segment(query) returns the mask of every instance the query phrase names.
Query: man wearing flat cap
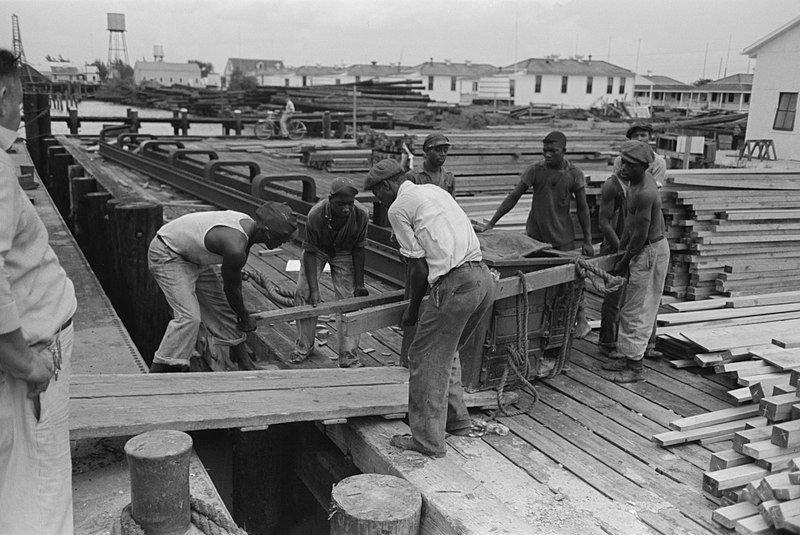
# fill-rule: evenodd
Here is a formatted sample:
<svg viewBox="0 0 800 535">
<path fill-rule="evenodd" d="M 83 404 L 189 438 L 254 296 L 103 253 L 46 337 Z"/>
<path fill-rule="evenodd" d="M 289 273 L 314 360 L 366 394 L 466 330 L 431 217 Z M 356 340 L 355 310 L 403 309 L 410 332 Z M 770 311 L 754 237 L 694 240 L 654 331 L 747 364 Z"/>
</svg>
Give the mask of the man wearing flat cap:
<svg viewBox="0 0 800 535">
<path fill-rule="evenodd" d="M 237 211 L 212 211 L 187 214 L 171 221 L 160 228 L 150 245 L 148 255 L 149 268 L 172 310 L 172 316 L 150 368 L 150 373 L 188 371 L 191 354 L 195 347 L 202 323 L 219 345 L 229 347 L 231 360 L 241 369 L 255 369 L 244 343 L 247 332 L 254 331 L 256 327 L 245 306 L 242 295 L 242 269 L 245 265 L 252 245 L 261 243 L 272 249 L 289 240 L 297 229 L 296 217 L 285 203 L 266 202 L 257 209 L 253 217 Z M 221 267 L 222 284 L 214 269 L 215 265 Z"/>
<path fill-rule="evenodd" d="M 382 160 L 370 169 L 363 188 L 372 191 L 376 198 L 388 207 L 388 217 L 400 247 L 400 253 L 409 260 L 410 302 L 402 317 L 402 326 L 418 325 L 409 350 L 409 423 L 412 435 L 395 435 L 390 443 L 398 448 L 416 451 L 432 457 L 443 457 L 446 451 L 445 433 L 474 437 L 481 434 L 472 421 L 464 403 L 459 351 L 482 322 L 487 320 L 494 301 L 496 286 L 495 278 L 483 262 L 479 242 L 468 217 L 452 197 L 440 187 L 429 184 L 418 185 L 407 180 L 400 164 L 393 160 Z M 423 304 L 423 298 L 430 286 L 429 298 Z"/>
<path fill-rule="evenodd" d="M 653 152 L 647 144 L 639 141 L 628 141 L 621 146 L 622 174 L 630 182 L 630 191 L 626 201 L 627 212 L 620 248 L 625 254 L 614 267 L 613 274 L 627 275 L 628 280 L 623 304 L 619 314 L 619 329 L 615 350 L 602 368 L 611 372 L 607 377 L 613 381 L 623 383 L 643 380 L 643 359 L 651 334 L 663 290 L 670 257 L 669 246 L 665 237 L 660 195 L 655 180 L 647 170 L 653 159 Z"/>
<path fill-rule="evenodd" d="M 329 197 L 320 201 L 308 212 L 301 264 L 294 301 L 296 306 L 311 304 L 315 306 L 321 301 L 319 281 L 326 262 L 329 266 L 336 300 L 351 297 L 367 296 L 368 292 L 364 286 L 364 272 L 366 239 L 369 216 L 367 209 L 354 200 L 358 190 L 349 178 L 339 177 L 332 181 Z M 298 363 L 307 359 L 314 350 L 315 342 L 316 316 L 296 320 L 297 338 L 292 362 Z M 338 347 L 340 367 L 363 367 L 357 356 L 359 336 L 344 338 L 342 347 Z"/>
<path fill-rule="evenodd" d="M 416 184 L 433 184 L 439 186 L 453 196 L 455 196 L 455 180 L 454 175 L 443 167 L 447 157 L 449 149 L 451 145 L 447 137 L 439 133 L 435 133 L 427 136 L 423 143 L 424 159 L 421 168 L 410 171 L 407 175 L 408 180 Z"/>
<path fill-rule="evenodd" d="M 653 128 L 647 121 L 637 120 L 630 126 L 626 132 L 626 137 L 630 140 L 643 142 L 649 145 L 653 142 Z M 665 158 L 653 151 L 653 160 L 648 169 L 650 173 L 654 178 L 659 188 L 662 186 L 666 179 L 666 170 L 667 170 Z M 621 157 L 617 156 L 614 160 L 613 165 L 613 173 L 620 174 L 622 163 Z"/>
</svg>

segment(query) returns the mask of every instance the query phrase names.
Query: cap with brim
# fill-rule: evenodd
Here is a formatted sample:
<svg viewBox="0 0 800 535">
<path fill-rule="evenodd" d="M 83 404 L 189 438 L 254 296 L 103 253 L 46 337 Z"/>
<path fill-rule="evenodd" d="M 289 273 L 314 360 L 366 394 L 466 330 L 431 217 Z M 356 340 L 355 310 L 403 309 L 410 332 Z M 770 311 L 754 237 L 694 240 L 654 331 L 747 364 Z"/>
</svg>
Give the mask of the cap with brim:
<svg viewBox="0 0 800 535">
<path fill-rule="evenodd" d="M 337 177 L 331 182 L 330 195 L 336 195 L 342 193 L 346 194 L 355 195 L 358 193 L 358 189 L 356 187 L 350 179 L 345 177 Z"/>
<path fill-rule="evenodd" d="M 623 160 L 633 163 L 644 164 L 651 164 L 654 160 L 654 154 L 652 148 L 646 143 L 639 141 L 628 141 L 623 143 L 620 149 L 620 155 Z"/>
<path fill-rule="evenodd" d="M 559 131 L 552 131 L 543 139 L 543 143 L 556 144 L 562 147 L 566 147 L 567 139 L 565 135 Z"/>
<path fill-rule="evenodd" d="M 645 131 L 652 135 L 653 129 L 650 124 L 643 121 L 635 121 L 628 129 L 626 132 L 626 136 L 629 140 L 636 130 L 640 130 Z"/>
<path fill-rule="evenodd" d="M 287 237 L 294 233 L 297 229 L 296 215 L 287 204 L 267 201 L 258 208 L 255 213 L 255 219 L 258 224 L 266 227 L 273 236 L 281 238 Z"/>
<path fill-rule="evenodd" d="M 427 150 L 434 147 L 443 145 L 450 146 L 451 144 L 446 136 L 441 134 L 435 133 L 427 136 L 423 143 L 423 150 Z"/>
<path fill-rule="evenodd" d="M 376 185 L 385 180 L 393 178 L 405 173 L 405 171 L 399 162 L 393 159 L 384 159 L 375 164 L 368 173 L 364 183 L 363 189 L 366 191 L 372 190 Z"/>
</svg>

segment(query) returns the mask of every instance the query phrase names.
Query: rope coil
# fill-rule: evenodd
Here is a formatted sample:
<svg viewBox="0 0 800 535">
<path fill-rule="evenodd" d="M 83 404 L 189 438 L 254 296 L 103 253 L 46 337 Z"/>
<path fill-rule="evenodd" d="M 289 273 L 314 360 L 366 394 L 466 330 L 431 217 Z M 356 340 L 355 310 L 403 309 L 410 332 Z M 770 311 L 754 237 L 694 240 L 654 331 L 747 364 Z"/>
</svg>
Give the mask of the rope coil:
<svg viewBox="0 0 800 535">
<path fill-rule="evenodd" d="M 229 520 L 219 508 L 200 499 L 192 496 L 190 500 L 191 512 L 191 523 L 206 535 L 247 535 L 247 532 Z M 123 509 L 120 516 L 121 535 L 146 535 L 143 529 L 133 518 L 131 514 L 131 505 L 127 504 Z"/>
</svg>

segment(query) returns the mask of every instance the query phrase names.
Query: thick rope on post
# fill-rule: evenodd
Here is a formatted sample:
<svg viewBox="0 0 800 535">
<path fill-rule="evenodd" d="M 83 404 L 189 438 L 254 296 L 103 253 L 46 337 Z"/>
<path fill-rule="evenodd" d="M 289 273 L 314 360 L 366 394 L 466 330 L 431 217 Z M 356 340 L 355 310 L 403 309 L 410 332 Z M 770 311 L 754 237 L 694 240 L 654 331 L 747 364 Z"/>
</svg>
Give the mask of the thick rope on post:
<svg viewBox="0 0 800 535">
<path fill-rule="evenodd" d="M 625 278 L 613 275 L 605 271 L 600 268 L 589 263 L 582 257 L 576 257 L 574 261 L 577 273 L 581 276 L 581 285 L 584 279 L 588 278 L 594 287 L 603 294 L 613 293 L 619 290 L 626 282 Z M 603 280 L 603 287 L 598 286 L 596 278 Z"/>
<path fill-rule="evenodd" d="M 241 529 L 228 519 L 217 507 L 195 497 L 190 497 L 191 513 L 191 521 L 194 526 L 206 535 L 247 535 L 246 531 Z M 144 529 L 132 518 L 130 510 L 132 505 L 128 504 L 123 509 L 120 516 L 121 535 L 144 535 Z"/>
</svg>

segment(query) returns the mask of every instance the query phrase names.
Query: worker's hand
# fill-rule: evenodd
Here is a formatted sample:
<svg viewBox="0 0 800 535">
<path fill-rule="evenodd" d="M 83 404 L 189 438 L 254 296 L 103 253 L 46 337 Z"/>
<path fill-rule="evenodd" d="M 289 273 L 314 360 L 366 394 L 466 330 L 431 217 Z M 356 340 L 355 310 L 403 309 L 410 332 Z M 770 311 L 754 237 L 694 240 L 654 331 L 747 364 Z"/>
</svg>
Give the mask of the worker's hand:
<svg viewBox="0 0 800 535">
<path fill-rule="evenodd" d="M 248 315 L 243 318 L 237 318 L 237 327 L 239 331 L 244 332 L 252 332 L 256 330 L 256 323 L 253 318 Z"/>
<path fill-rule="evenodd" d="M 582 246 L 582 254 L 587 257 L 593 257 L 594 255 L 594 248 L 591 242 L 584 242 Z"/>
<path fill-rule="evenodd" d="M 416 324 L 418 319 L 418 310 L 412 310 L 412 307 L 408 306 L 404 311 L 401 321 L 401 326 L 406 327 L 411 326 Z"/>
<path fill-rule="evenodd" d="M 321 301 L 320 294 L 318 289 L 311 289 L 309 295 L 309 304 L 310 304 L 314 307 L 316 307 Z"/>
<path fill-rule="evenodd" d="M 494 228 L 494 224 L 490 223 L 492 222 L 487 222 L 487 223 L 480 225 L 482 224 L 475 225 L 474 228 L 475 232 L 478 233 L 485 232 L 490 230 Z"/>
<path fill-rule="evenodd" d="M 369 296 L 369 292 L 365 287 L 361 286 L 360 287 L 356 287 L 354 291 L 354 297 L 364 297 Z"/>
<path fill-rule="evenodd" d="M 23 379 L 26 381 L 28 389 L 28 398 L 34 398 L 48 389 L 50 380 L 54 373 L 54 367 L 52 358 L 48 358 L 46 353 L 42 353 L 32 352 L 31 367 L 29 373 Z"/>
<path fill-rule="evenodd" d="M 628 263 L 622 260 L 618 260 L 614 265 L 612 269 L 611 274 L 616 276 L 627 277 Z"/>
</svg>

